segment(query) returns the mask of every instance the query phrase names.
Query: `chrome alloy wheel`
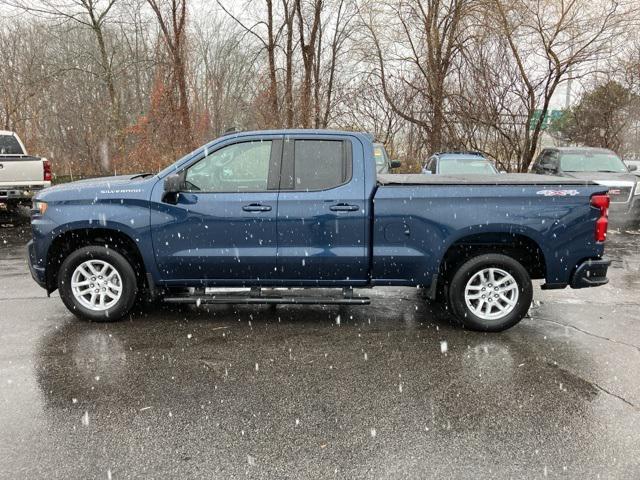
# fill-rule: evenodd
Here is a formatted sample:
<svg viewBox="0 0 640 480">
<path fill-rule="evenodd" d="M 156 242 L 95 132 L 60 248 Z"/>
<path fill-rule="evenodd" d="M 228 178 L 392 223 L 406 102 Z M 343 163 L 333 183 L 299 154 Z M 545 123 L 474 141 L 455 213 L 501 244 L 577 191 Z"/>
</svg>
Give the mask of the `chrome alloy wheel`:
<svg viewBox="0 0 640 480">
<path fill-rule="evenodd" d="M 97 311 L 104 311 L 112 307 L 118 302 L 122 295 L 122 280 L 119 272 L 110 264 L 102 260 L 88 260 L 77 266 L 72 275 L 71 280 L 71 290 L 76 300 L 84 307 L 90 310 Z"/>
<path fill-rule="evenodd" d="M 470 278 L 465 287 L 464 295 L 466 304 L 470 311 L 483 320 L 497 320 L 502 318 L 511 313 L 517 304 L 519 296 L 519 290 L 518 285 L 514 277 L 506 271 L 499 268 L 486 268 L 477 272 Z"/>
</svg>

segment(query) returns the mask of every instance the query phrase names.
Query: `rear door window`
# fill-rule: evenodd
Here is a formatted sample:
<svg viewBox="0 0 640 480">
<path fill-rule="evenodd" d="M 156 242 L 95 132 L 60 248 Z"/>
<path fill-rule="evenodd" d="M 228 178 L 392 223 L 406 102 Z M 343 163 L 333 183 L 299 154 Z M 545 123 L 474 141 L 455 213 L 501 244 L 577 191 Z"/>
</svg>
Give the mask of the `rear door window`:
<svg viewBox="0 0 640 480">
<path fill-rule="evenodd" d="M 351 179 L 351 157 L 348 148 L 348 143 L 340 140 L 295 140 L 294 150 L 293 189 L 302 191 L 319 190 L 327 190 L 346 183 Z"/>
<path fill-rule="evenodd" d="M 0 155 L 21 155 L 24 153 L 20 144 L 14 135 L 0 135 Z"/>
</svg>

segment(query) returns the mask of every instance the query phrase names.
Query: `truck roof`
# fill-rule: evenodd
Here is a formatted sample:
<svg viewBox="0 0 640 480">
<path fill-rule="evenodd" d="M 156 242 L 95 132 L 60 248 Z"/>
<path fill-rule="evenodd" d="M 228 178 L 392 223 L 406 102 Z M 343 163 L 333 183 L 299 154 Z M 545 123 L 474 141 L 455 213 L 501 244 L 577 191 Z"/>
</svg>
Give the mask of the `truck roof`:
<svg viewBox="0 0 640 480">
<path fill-rule="evenodd" d="M 459 150 L 461 151 L 446 151 L 438 152 L 432 155 L 441 158 L 459 158 L 461 157 L 466 158 L 487 159 L 481 152 L 475 151 L 465 151 Z"/>
<path fill-rule="evenodd" d="M 274 135 L 300 134 L 305 135 L 349 135 L 362 136 L 367 138 L 373 142 L 373 135 L 365 132 L 325 129 L 274 129 L 270 130 L 259 130 L 239 131 L 235 131 L 224 134 L 217 138 L 233 136 L 239 137 L 240 136 L 247 136 L 271 134 Z"/>
<path fill-rule="evenodd" d="M 604 148 L 596 147 L 546 147 L 542 150 L 551 150 L 560 152 L 575 153 L 583 153 L 589 152 L 596 153 L 611 153 L 616 154 L 612 150 Z"/>
</svg>

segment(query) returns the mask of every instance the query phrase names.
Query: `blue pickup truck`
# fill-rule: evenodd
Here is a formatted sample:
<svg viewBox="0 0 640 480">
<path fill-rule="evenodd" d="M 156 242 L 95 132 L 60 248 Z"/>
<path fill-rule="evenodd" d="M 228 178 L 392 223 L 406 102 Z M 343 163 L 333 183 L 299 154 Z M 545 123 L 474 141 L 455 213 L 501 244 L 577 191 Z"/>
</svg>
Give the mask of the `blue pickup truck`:
<svg viewBox="0 0 640 480">
<path fill-rule="evenodd" d="M 532 301 L 532 279 L 545 279 L 544 288 L 582 288 L 605 284 L 609 261 L 603 257 L 609 199 L 605 187 L 581 180 L 534 175 L 461 176 L 377 175 L 371 136 L 361 133 L 309 130 L 282 130 L 234 133 L 222 137 L 190 153 L 160 173 L 103 178 L 57 186 L 38 193 L 32 208 L 32 240 L 28 246 L 30 269 L 35 281 L 50 293 L 58 289 L 63 302 L 78 317 L 96 321 L 118 320 L 128 314 L 136 302 L 145 299 L 177 303 L 300 303 L 367 304 L 369 299 L 352 289 L 391 286 L 421 286 L 427 299 L 443 302 L 458 321 L 471 330 L 500 331 L 516 324 L 525 316 Z M 245 287 L 242 293 L 221 293 L 216 287 Z M 333 297 L 320 288 L 341 289 Z"/>
</svg>

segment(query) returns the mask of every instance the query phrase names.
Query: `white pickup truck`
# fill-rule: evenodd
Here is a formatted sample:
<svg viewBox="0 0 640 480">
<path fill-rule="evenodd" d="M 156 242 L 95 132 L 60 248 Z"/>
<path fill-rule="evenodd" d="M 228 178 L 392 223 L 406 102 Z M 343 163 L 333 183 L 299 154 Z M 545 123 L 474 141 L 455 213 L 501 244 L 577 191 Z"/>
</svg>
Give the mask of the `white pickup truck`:
<svg viewBox="0 0 640 480">
<path fill-rule="evenodd" d="M 50 186 L 52 178 L 51 165 L 47 159 L 28 155 L 22 142 L 15 132 L 0 130 L 0 206 L 4 205 L 9 210 L 17 210 L 20 205 L 30 205 L 32 197 L 36 192 Z"/>
</svg>

